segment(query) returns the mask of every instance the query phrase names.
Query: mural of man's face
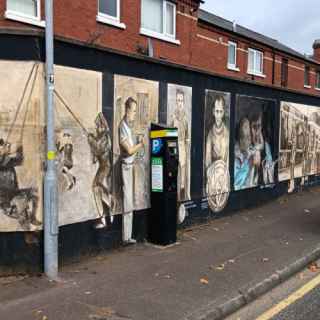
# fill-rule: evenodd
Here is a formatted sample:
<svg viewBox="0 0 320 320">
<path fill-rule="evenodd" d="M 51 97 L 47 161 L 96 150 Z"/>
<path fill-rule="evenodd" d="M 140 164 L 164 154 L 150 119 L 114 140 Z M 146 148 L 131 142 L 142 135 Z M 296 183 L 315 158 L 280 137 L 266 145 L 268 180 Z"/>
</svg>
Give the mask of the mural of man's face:
<svg viewBox="0 0 320 320">
<path fill-rule="evenodd" d="M 224 104 L 222 100 L 216 100 L 215 102 L 214 111 L 215 123 L 218 128 L 220 128 L 222 126 L 223 122 L 223 118 L 225 113 L 224 108 Z"/>
<path fill-rule="evenodd" d="M 255 144 L 261 144 L 262 142 L 262 116 L 260 115 L 258 119 L 254 121 L 251 122 L 251 127 L 252 143 Z"/>
<path fill-rule="evenodd" d="M 176 103 L 177 107 L 179 110 L 183 110 L 184 108 L 184 95 L 181 93 L 177 93 L 176 98 Z"/>
<path fill-rule="evenodd" d="M 132 123 L 135 119 L 137 111 L 137 104 L 135 102 L 131 102 L 130 106 L 127 110 L 126 112 L 127 120 L 130 122 L 128 123 Z"/>
</svg>

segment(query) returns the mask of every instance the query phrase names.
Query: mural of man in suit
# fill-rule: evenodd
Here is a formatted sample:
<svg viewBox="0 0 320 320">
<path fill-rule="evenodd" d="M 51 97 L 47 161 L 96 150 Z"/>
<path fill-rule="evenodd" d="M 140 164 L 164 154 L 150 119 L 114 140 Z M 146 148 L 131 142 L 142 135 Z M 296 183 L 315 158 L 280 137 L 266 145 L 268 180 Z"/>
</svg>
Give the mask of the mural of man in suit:
<svg viewBox="0 0 320 320">
<path fill-rule="evenodd" d="M 121 162 L 122 180 L 123 202 L 123 241 L 128 244 L 137 242 L 132 237 L 132 226 L 133 222 L 134 200 L 134 172 L 133 168 L 137 152 L 144 147 L 145 143 L 143 139 L 137 142 L 134 134 L 132 130 L 137 111 L 137 101 L 130 97 L 125 101 L 125 114 L 119 125 L 119 134 L 120 154 Z"/>
</svg>

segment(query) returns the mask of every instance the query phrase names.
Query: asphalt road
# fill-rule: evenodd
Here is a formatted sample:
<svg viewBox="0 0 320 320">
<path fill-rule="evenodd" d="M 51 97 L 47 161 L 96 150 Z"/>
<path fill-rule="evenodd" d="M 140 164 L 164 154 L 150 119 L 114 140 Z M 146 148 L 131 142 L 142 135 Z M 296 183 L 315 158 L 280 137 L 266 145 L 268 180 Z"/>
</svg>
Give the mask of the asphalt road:
<svg viewBox="0 0 320 320">
<path fill-rule="evenodd" d="M 308 268 L 306 269 L 279 286 L 269 292 L 249 305 L 228 317 L 227 320 L 320 320 L 320 269 L 312 271 Z"/>
<path fill-rule="evenodd" d="M 273 316 L 272 320 L 316 320 L 320 319 L 320 286 L 318 286 L 308 293 L 302 298 L 298 300 L 287 308 L 274 317 Z"/>
</svg>

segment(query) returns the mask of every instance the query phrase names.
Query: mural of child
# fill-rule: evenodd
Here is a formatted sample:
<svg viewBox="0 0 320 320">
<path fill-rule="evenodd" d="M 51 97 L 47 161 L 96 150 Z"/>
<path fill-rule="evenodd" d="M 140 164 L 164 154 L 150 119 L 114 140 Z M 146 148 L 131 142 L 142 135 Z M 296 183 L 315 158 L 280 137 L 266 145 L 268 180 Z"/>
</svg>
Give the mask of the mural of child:
<svg viewBox="0 0 320 320">
<path fill-rule="evenodd" d="M 254 153 L 252 149 L 252 143 L 250 131 L 250 123 L 246 116 L 240 120 L 239 127 L 238 131 L 239 139 L 235 144 L 235 154 L 234 177 L 234 186 L 235 190 L 244 189 L 250 185 L 250 175 L 253 159 Z"/>
<path fill-rule="evenodd" d="M 255 151 L 253 165 L 251 175 L 252 173 L 250 185 L 254 186 L 260 184 L 270 184 L 274 183 L 274 164 L 273 160 L 270 146 L 263 134 L 263 115 L 261 111 L 250 113 L 249 118 L 251 131 L 252 141 L 252 147 Z"/>
<path fill-rule="evenodd" d="M 66 190 L 70 190 L 75 186 L 76 182 L 76 178 L 72 173 L 71 171 L 73 167 L 73 144 L 72 137 L 71 133 L 70 133 L 66 131 L 62 131 L 58 140 L 56 145 L 58 154 L 58 164 L 59 170 L 62 174 L 67 184 Z"/>
</svg>

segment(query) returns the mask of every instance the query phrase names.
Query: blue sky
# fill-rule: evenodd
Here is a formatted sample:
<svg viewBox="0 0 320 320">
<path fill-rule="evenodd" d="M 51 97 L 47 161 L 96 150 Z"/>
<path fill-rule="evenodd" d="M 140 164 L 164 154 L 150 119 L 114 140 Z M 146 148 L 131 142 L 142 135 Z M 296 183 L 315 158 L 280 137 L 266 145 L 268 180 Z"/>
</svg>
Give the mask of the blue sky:
<svg viewBox="0 0 320 320">
<path fill-rule="evenodd" d="M 232 21 L 234 20 L 239 24 L 249 28 L 255 31 L 271 37 L 302 53 L 313 54 L 312 45 L 315 39 L 320 39 L 320 0 L 307 0 L 303 1 L 299 0 L 211 0 L 205 0 L 205 4 L 201 8 Z"/>
</svg>

